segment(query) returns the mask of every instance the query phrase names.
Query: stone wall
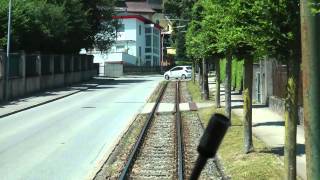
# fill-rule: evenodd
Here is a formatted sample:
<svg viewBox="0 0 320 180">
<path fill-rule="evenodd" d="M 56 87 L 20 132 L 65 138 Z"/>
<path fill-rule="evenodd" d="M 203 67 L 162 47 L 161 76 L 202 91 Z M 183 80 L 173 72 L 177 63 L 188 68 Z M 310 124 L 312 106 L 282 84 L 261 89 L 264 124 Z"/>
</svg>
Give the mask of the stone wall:
<svg viewBox="0 0 320 180">
<path fill-rule="evenodd" d="M 279 98 L 275 96 L 270 96 L 269 99 L 269 108 L 273 111 L 284 117 L 285 109 L 285 100 L 281 98 Z M 303 125 L 304 121 L 303 120 L 303 108 L 301 107 L 299 107 L 299 122 L 297 122 L 301 125 Z"/>
</svg>

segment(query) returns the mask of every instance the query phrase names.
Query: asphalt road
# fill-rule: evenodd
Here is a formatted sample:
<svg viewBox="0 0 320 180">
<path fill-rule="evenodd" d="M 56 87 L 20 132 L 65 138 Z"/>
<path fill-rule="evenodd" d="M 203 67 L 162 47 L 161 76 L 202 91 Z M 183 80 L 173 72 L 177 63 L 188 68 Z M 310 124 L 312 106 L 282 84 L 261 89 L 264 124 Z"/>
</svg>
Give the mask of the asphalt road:
<svg viewBox="0 0 320 180">
<path fill-rule="evenodd" d="M 75 94 L 71 96 L 25 111 L 0 119 L 0 179 L 30 179 L 35 180 L 58 179 L 76 180 L 89 179 L 96 172 L 112 149 L 115 144 L 138 112 L 140 111 L 150 95 L 162 78 L 161 76 L 134 77 L 118 79 L 112 81 L 104 82 L 103 80 L 99 81 L 100 85 L 95 88 Z"/>
</svg>

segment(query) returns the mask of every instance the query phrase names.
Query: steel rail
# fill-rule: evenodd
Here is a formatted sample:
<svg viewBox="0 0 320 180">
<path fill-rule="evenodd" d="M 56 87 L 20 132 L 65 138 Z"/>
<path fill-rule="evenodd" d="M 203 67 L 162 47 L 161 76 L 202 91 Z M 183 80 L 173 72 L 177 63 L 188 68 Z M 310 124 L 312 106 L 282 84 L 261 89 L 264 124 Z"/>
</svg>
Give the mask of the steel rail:
<svg viewBox="0 0 320 180">
<path fill-rule="evenodd" d="M 178 162 L 178 178 L 179 180 L 183 180 L 184 178 L 184 158 L 182 137 L 183 137 L 182 128 L 180 108 L 179 109 L 180 101 L 180 91 L 179 84 L 180 86 L 180 81 L 177 81 L 176 86 L 176 101 L 175 105 L 176 117 L 177 138 L 177 142 Z"/>
<path fill-rule="evenodd" d="M 146 122 L 143 127 L 143 128 L 138 137 L 138 139 L 135 144 L 129 156 L 124 168 L 121 173 L 120 177 L 118 178 L 121 180 L 125 180 L 130 172 L 133 164 L 134 164 L 136 157 L 139 152 L 141 146 L 142 146 L 144 138 L 149 128 L 155 113 L 159 105 L 161 99 L 163 95 L 168 84 L 168 82 L 166 82 L 162 88 L 159 95 L 156 100 L 156 102 L 152 109 L 151 113 L 149 113 L 148 118 Z"/>
</svg>

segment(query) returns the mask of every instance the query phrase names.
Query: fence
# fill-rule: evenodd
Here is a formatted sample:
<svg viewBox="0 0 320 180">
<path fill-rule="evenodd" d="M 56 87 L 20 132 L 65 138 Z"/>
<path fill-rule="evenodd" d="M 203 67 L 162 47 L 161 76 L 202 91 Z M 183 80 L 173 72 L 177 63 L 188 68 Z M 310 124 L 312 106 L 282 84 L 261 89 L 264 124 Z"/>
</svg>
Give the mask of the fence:
<svg viewBox="0 0 320 180">
<path fill-rule="evenodd" d="M 22 96 L 42 90 L 50 89 L 72 84 L 82 81 L 88 80 L 96 75 L 97 70 L 93 63 L 93 56 L 85 55 L 52 55 L 34 54 L 16 53 L 10 54 L 8 81 L 4 79 L 5 71 L 5 63 L 7 60 L 5 53 L 0 50 L 0 101 L 4 99 L 10 99 Z"/>
<path fill-rule="evenodd" d="M 284 65 L 278 62 L 274 61 L 273 64 L 272 76 L 273 80 L 273 95 L 279 98 L 286 98 L 287 86 L 288 76 L 288 72 L 287 65 Z M 303 104 L 303 97 L 302 78 L 302 72 L 300 72 L 299 80 L 298 95 L 298 105 L 302 106 Z"/>
<path fill-rule="evenodd" d="M 162 70 L 160 66 L 153 66 L 155 67 L 147 66 L 135 66 L 127 65 L 123 65 L 123 72 L 126 74 L 144 73 L 161 73 L 161 69 Z"/>
</svg>

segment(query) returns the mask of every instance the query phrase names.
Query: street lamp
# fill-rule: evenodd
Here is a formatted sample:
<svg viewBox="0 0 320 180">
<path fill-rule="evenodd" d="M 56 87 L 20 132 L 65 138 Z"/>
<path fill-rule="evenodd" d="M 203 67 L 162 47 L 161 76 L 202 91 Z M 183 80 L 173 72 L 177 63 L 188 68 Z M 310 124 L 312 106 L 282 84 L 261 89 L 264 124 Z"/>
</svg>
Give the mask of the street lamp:
<svg viewBox="0 0 320 180">
<path fill-rule="evenodd" d="M 5 74 L 4 91 L 4 96 L 5 100 L 8 100 L 8 94 L 9 78 L 9 72 L 10 64 L 9 66 L 10 56 L 10 48 L 11 32 L 11 20 L 12 4 L 12 0 L 9 0 L 8 9 L 8 24 L 7 41 L 7 54 L 6 52 L 7 59 L 5 63 L 6 64 L 5 69 Z"/>
</svg>

